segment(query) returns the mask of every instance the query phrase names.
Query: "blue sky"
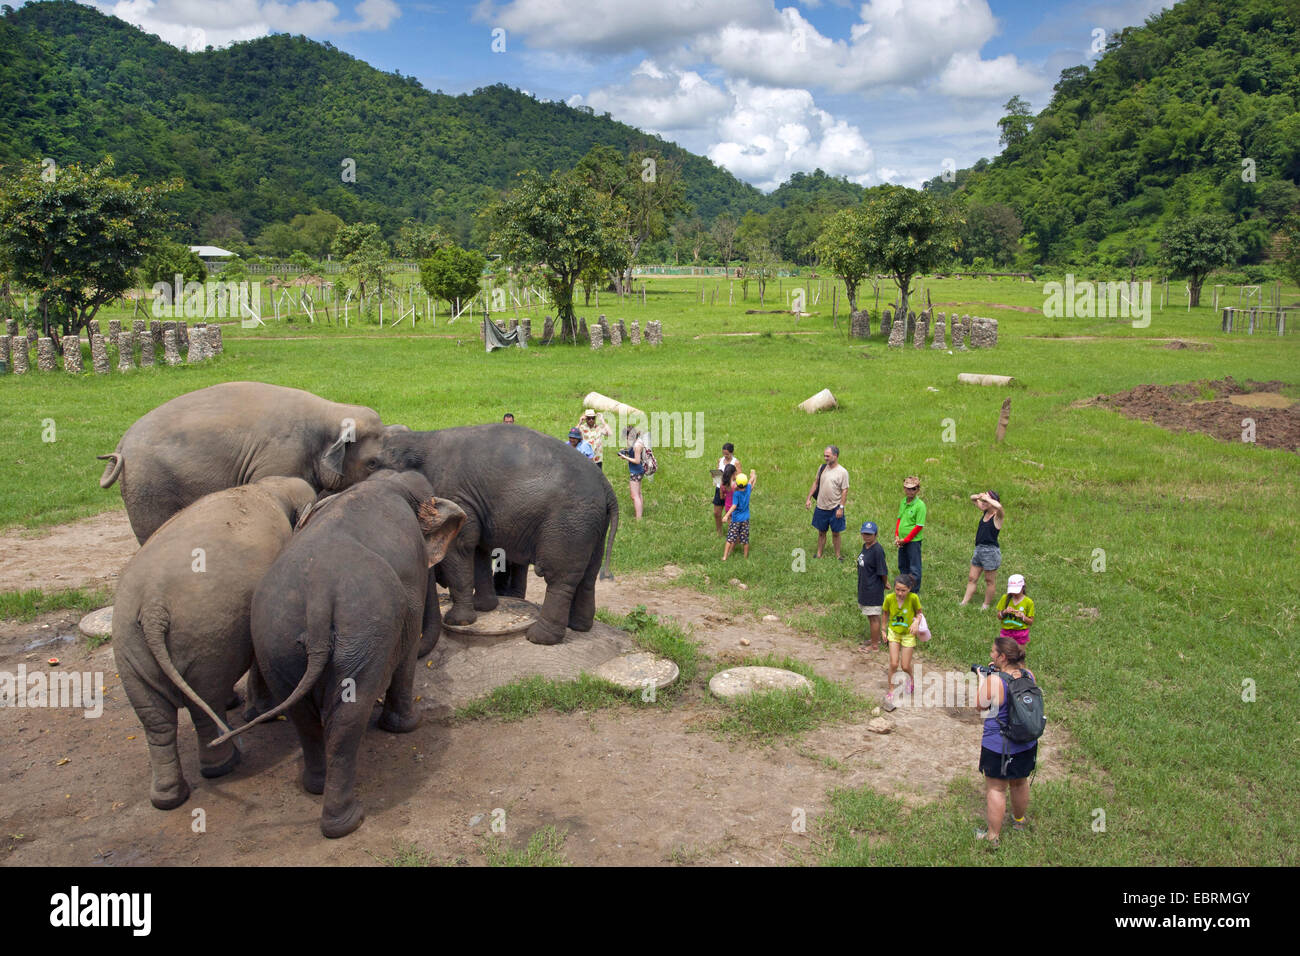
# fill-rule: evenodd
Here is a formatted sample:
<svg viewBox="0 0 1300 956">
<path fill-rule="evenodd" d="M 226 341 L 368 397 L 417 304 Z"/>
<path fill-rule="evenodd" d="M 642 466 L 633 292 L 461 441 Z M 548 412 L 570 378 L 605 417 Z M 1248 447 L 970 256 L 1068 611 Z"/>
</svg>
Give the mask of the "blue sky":
<svg viewBox="0 0 1300 956">
<path fill-rule="evenodd" d="M 796 172 L 819 168 L 867 185 L 888 182 L 917 185 L 951 165 L 960 168 L 999 151 L 996 123 L 1008 98 L 1019 94 L 1036 110 L 1045 105 L 1061 69 L 1091 61 L 1097 36 L 1141 23 L 1174 0 L 1102 0 L 1070 3 L 1050 0 L 812 0 L 782 3 L 771 0 L 491 0 L 464 3 L 433 0 L 83 0 L 182 47 L 196 49 L 285 31 L 326 41 L 380 69 L 416 76 L 427 88 L 456 94 L 501 81 L 546 100 L 565 100 L 664 136 L 711 159 L 762 189 L 770 190 Z"/>
</svg>

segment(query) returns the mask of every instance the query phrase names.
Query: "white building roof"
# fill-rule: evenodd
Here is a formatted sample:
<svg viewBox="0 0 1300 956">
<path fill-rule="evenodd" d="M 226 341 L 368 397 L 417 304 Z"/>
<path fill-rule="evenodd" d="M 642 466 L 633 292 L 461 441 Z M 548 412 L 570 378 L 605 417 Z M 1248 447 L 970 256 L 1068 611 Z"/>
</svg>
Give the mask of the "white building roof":
<svg viewBox="0 0 1300 956">
<path fill-rule="evenodd" d="M 222 258 L 235 256 L 233 252 L 215 246 L 207 245 L 190 245 L 189 250 L 195 253 L 201 258 Z"/>
</svg>

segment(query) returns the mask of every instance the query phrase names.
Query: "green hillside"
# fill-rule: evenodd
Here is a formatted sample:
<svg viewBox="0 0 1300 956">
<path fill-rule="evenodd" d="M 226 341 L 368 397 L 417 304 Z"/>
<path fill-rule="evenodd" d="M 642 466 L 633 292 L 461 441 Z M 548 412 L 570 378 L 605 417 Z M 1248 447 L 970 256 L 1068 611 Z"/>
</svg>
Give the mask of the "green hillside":
<svg viewBox="0 0 1300 956">
<path fill-rule="evenodd" d="M 383 73 L 325 43 L 281 34 L 200 53 L 186 53 L 127 24 L 70 0 L 29 4 L 0 19 L 0 164 L 52 156 L 58 163 L 91 162 L 111 153 L 118 173 L 136 173 L 149 182 L 179 175 L 188 186 L 173 203 L 185 224 L 200 232 L 210 216 L 233 217 L 248 238 L 267 225 L 320 207 L 350 221 L 376 221 L 391 234 L 408 217 L 439 224 L 464 242 L 469 236 L 473 213 L 525 169 L 571 168 L 594 144 L 657 149 L 682 165 L 688 200 L 707 221 L 727 209 L 738 215 L 765 201 L 761 193 L 700 156 L 586 109 L 539 101 L 501 85 L 458 96 L 429 92 L 412 77 Z M 344 159 L 356 161 L 355 183 L 342 181 Z"/>
<path fill-rule="evenodd" d="M 1293 0 L 1185 0 L 1139 27 L 1122 30 L 1095 64 L 1064 70 L 1049 105 L 1038 114 L 1004 120 L 1004 153 L 958 173 L 954 184 L 935 179 L 926 188 L 962 196 L 969 208 L 1004 203 L 1016 212 L 1024 228 L 1022 261 L 1119 267 L 1155 258 L 1160 231 L 1171 219 L 1191 213 L 1221 211 L 1232 215 L 1244 250 L 1242 263 L 1264 262 L 1281 222 L 1300 206 L 1300 7 Z"/>
</svg>

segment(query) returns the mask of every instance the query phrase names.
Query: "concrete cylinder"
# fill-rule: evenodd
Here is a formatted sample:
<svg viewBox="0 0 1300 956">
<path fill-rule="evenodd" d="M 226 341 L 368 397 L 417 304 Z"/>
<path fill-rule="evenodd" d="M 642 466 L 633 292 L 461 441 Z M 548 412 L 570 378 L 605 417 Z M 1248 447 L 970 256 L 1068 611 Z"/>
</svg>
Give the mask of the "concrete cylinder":
<svg viewBox="0 0 1300 956">
<path fill-rule="evenodd" d="M 106 340 L 103 335 L 95 334 L 91 336 L 91 348 L 93 369 L 98 374 L 108 374 L 110 369 Z"/>
<path fill-rule="evenodd" d="M 81 350 L 81 341 L 79 335 L 65 335 L 62 342 L 63 350 L 64 367 L 66 372 L 76 374 L 83 372 L 83 362 Z"/>
<path fill-rule="evenodd" d="M 52 338 L 47 337 L 40 337 L 37 341 L 37 362 L 39 371 L 53 371 L 57 365 L 57 355 Z"/>
<path fill-rule="evenodd" d="M 207 337 L 210 350 L 212 355 L 221 355 L 224 351 L 224 345 L 222 337 L 222 331 L 220 326 L 215 324 L 207 326 Z"/>
<path fill-rule="evenodd" d="M 164 331 L 164 353 L 166 364 L 170 366 L 176 365 L 180 363 L 180 354 L 177 339 L 177 334 L 175 330 L 168 329 Z"/>
<path fill-rule="evenodd" d="M 946 350 L 945 337 L 945 313 L 941 312 L 937 314 L 934 325 L 934 332 L 933 341 L 931 349 Z"/>
<path fill-rule="evenodd" d="M 123 330 L 118 337 L 119 352 L 118 357 L 118 371 L 126 371 L 134 367 L 133 345 L 133 334 Z"/>
<path fill-rule="evenodd" d="M 155 363 L 155 342 L 151 331 L 143 329 L 139 335 L 140 349 L 140 365 L 142 368 L 147 367 L 153 367 Z"/>
<path fill-rule="evenodd" d="M 638 320 L 632 320 L 630 326 L 630 342 L 634 345 L 640 345 L 642 340 L 641 333 Z"/>
<path fill-rule="evenodd" d="M 589 332 L 590 336 L 590 346 L 593 350 L 597 350 L 602 347 L 604 339 L 604 335 L 602 327 L 599 323 L 595 323 L 591 327 Z"/>
<path fill-rule="evenodd" d="M 14 374 L 25 374 L 29 369 L 29 357 L 27 339 L 23 336 L 11 337 L 10 348 L 10 357 Z"/>
</svg>

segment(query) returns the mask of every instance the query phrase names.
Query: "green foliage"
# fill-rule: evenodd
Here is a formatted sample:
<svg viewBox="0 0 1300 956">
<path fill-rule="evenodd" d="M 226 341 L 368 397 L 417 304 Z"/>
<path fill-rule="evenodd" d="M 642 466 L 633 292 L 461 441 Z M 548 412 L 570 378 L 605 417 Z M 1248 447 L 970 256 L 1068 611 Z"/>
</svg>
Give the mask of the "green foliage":
<svg viewBox="0 0 1300 956">
<path fill-rule="evenodd" d="M 619 271 L 627 261 L 626 227 L 611 203 L 596 192 L 594 187 L 575 174 L 553 173 L 548 179 L 534 173 L 525 173 L 519 186 L 485 212 L 495 250 L 507 261 L 523 266 L 546 263 L 545 281 L 553 297 L 561 327 L 561 342 L 577 342 L 577 321 L 573 306 L 573 289 L 581 273 L 595 264 Z"/>
<path fill-rule="evenodd" d="M 966 213 L 965 222 L 960 230 L 962 259 L 970 263 L 980 256 L 995 266 L 1005 266 L 1014 262 L 1023 225 L 1013 207 L 1003 202 L 972 206 Z"/>
<path fill-rule="evenodd" d="M 204 282 L 207 278 L 207 269 L 201 258 L 187 246 L 179 243 L 164 242 L 146 256 L 140 268 L 140 278 L 143 285 L 150 286 L 159 283 L 174 284 L 176 274 L 182 275 L 182 282 Z"/>
<path fill-rule="evenodd" d="M 1239 251 L 1239 244 L 1233 233 L 1231 220 L 1222 215 L 1204 214 L 1174 221 L 1166 229 L 1162 237 L 1162 253 L 1165 261 L 1174 274 L 1187 277 L 1191 293 L 1193 306 L 1199 304 L 1200 290 L 1206 276 L 1213 269 L 1234 260 Z"/>
<path fill-rule="evenodd" d="M 642 649 L 673 661 L 679 667 L 679 680 L 677 686 L 690 685 L 696 678 L 701 658 L 701 651 L 699 646 L 680 625 L 670 619 L 666 622 L 649 613 L 644 605 L 638 605 L 621 618 L 602 609 L 597 611 L 598 618 L 631 634 Z"/>
<path fill-rule="evenodd" d="M 386 257 L 389 248 L 377 223 L 357 223 L 339 228 L 332 239 L 331 250 L 335 256 L 345 259 L 367 245 L 380 249 Z"/>
<path fill-rule="evenodd" d="M 1280 260 L 1284 272 L 1293 284 L 1300 286 L 1300 215 L 1293 218 L 1286 223 L 1282 240 Z"/>
<path fill-rule="evenodd" d="M 1033 123 L 1031 111 L 1027 102 L 1017 95 L 1012 97 L 1004 106 L 1006 113 L 998 122 L 998 126 L 1001 132 L 1000 137 L 1000 145 L 1015 147 L 1022 143 L 1028 136 Z"/>
<path fill-rule="evenodd" d="M 113 178 L 111 158 L 90 169 L 73 164 L 54 168 L 27 162 L 0 172 L 0 272 L 37 293 L 46 336 L 56 323 L 65 335 L 79 332 L 105 303 L 133 287 L 136 270 L 157 243 L 168 220 L 159 203 L 163 196 L 179 188 L 179 182 L 138 188 L 133 177 Z"/>
<path fill-rule="evenodd" d="M 957 232 L 962 222 L 949 202 L 930 193 L 897 186 L 882 186 L 868 191 L 865 209 L 865 258 L 893 277 L 900 292 L 900 309 L 906 314 L 912 279 L 919 273 L 932 270 L 951 259 L 959 244 Z"/>
<path fill-rule="evenodd" d="M 401 226 L 394 244 L 395 253 L 399 258 L 421 261 L 431 256 L 437 251 L 453 244 L 451 239 L 437 226 L 418 222 L 413 219 L 407 219 Z"/>
<path fill-rule="evenodd" d="M 582 672 L 575 680 L 557 681 L 538 675 L 523 678 L 495 688 L 487 694 L 458 709 L 455 715 L 456 719 L 473 720 L 495 717 L 507 721 L 520 720 L 546 709 L 567 713 L 599 709 L 618 705 L 636 699 L 615 685 Z"/>
<path fill-rule="evenodd" d="M 719 666 L 719 670 L 737 666 L 761 666 L 789 670 L 802 675 L 813 683 L 812 692 L 777 690 L 761 691 L 728 700 L 726 713 L 714 723 L 714 728 L 723 733 L 771 744 L 775 738 L 797 735 L 825 723 L 847 720 L 869 708 L 870 703 L 844 686 L 821 677 L 810 667 L 792 658 L 768 654 L 761 657 L 748 658 L 739 664 L 729 663 Z"/>
<path fill-rule="evenodd" d="M 839 211 L 828 220 L 816 243 L 816 252 L 821 262 L 844 280 L 850 309 L 858 311 L 856 295 L 858 286 L 876 265 L 868 258 L 872 249 L 868 233 L 868 224 L 865 209 L 860 206 Z"/>
<path fill-rule="evenodd" d="M 485 258 L 481 252 L 462 249 L 456 246 L 447 246 L 436 250 L 431 256 L 420 263 L 420 283 L 429 295 L 445 300 L 454 305 L 456 300 L 470 298 L 478 292 L 481 275 L 485 265 Z"/>
<path fill-rule="evenodd" d="M 307 253 L 297 250 L 289 256 L 289 264 L 301 269 L 311 269 L 315 264 L 314 260 Z"/>
<path fill-rule="evenodd" d="M 517 850 L 507 846 L 500 837 L 495 835 L 484 840 L 481 846 L 489 867 L 498 867 L 526 866 L 531 867 L 557 867 L 569 865 L 562 853 L 563 845 L 567 838 L 567 829 L 558 829 L 553 825 L 547 825 L 534 832 L 524 849 Z"/>
<path fill-rule="evenodd" d="M 312 213 L 295 215 L 288 225 L 294 234 L 293 239 L 293 248 L 306 254 L 317 261 L 329 253 L 334 237 L 344 225 L 343 220 L 332 213 L 318 210 Z"/>
<path fill-rule="evenodd" d="M 56 611 L 66 611 L 84 614 L 112 603 L 113 597 L 112 592 L 104 588 L 90 589 L 77 588 L 67 590 L 48 592 L 36 589 L 0 593 L 0 620 L 30 621 L 41 615 Z"/>
</svg>

